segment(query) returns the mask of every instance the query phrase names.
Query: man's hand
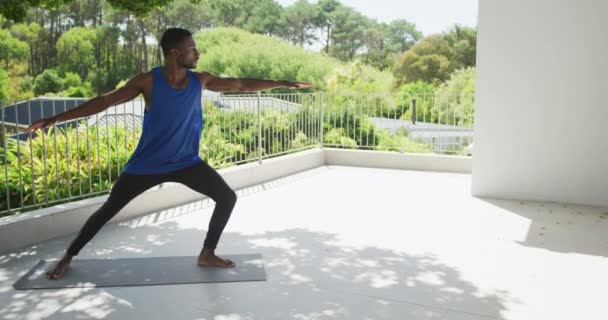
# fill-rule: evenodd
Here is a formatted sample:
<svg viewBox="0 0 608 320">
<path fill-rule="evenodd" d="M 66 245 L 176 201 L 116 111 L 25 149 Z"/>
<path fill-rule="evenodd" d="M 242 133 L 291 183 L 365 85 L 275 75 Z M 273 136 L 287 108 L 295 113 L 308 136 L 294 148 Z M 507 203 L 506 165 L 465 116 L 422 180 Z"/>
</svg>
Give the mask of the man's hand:
<svg viewBox="0 0 608 320">
<path fill-rule="evenodd" d="M 309 88 L 314 86 L 315 85 L 311 83 L 301 82 L 297 82 L 285 81 L 285 87 L 293 89 L 302 88 Z"/>
<path fill-rule="evenodd" d="M 54 125 L 56 122 L 57 121 L 52 118 L 48 118 L 46 119 L 42 119 L 37 121 L 32 124 L 26 129 L 25 128 L 25 132 L 29 132 L 34 131 L 38 129 L 41 129 L 48 126 Z"/>
</svg>

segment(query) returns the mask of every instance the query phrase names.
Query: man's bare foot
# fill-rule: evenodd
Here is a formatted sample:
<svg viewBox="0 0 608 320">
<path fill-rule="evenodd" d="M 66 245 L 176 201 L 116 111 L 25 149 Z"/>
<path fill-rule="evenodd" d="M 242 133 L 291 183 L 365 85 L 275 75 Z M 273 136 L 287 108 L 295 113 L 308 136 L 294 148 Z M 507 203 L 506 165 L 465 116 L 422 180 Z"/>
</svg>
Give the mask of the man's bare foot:
<svg viewBox="0 0 608 320">
<path fill-rule="evenodd" d="M 197 260 L 197 264 L 200 266 L 211 266 L 227 268 L 233 268 L 237 266 L 232 260 L 228 259 L 223 259 L 219 257 L 214 254 L 214 250 L 207 249 L 203 249 Z"/>
<path fill-rule="evenodd" d="M 45 274 L 46 278 L 52 280 L 56 279 L 60 279 L 63 275 L 69 268 L 69 265 L 72 259 L 72 257 L 68 255 L 64 255 L 63 257 L 47 270 Z"/>
</svg>

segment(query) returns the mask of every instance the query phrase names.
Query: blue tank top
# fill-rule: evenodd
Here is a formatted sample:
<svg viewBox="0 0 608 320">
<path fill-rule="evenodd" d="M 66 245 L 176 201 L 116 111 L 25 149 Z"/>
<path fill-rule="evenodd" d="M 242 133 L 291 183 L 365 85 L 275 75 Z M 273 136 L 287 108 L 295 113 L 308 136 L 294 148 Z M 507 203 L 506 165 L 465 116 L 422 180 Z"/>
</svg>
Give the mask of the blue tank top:
<svg viewBox="0 0 608 320">
<path fill-rule="evenodd" d="M 142 133 L 138 145 L 123 169 L 124 172 L 134 174 L 159 174 L 166 173 L 194 165 L 202 161 L 198 154 L 203 122 L 201 100 L 202 86 L 200 81 L 193 71 L 187 70 L 188 86 L 184 89 L 173 89 L 164 78 L 161 67 L 152 68 L 153 84 L 149 111 L 144 111 L 143 126 Z"/>
</svg>

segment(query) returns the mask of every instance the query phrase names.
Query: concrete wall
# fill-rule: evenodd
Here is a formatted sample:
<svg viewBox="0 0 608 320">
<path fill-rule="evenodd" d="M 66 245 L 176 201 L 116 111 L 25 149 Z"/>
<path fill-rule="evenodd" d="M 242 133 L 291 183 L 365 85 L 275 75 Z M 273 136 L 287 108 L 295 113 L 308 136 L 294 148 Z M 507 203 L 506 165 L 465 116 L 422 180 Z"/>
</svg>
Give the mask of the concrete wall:
<svg viewBox="0 0 608 320">
<path fill-rule="evenodd" d="M 333 165 L 359 167 L 425 171 L 461 173 L 470 174 L 472 169 L 472 161 L 471 157 L 430 154 L 415 154 L 391 152 L 370 151 L 325 148 L 325 161 L 327 165 Z"/>
<path fill-rule="evenodd" d="M 472 193 L 476 196 L 608 206 L 608 134 L 605 125 L 608 120 L 607 96 L 608 92 L 608 19 L 604 18 L 608 10 L 608 0 L 480 0 L 478 32 L 476 108 L 475 116 Z"/>
</svg>

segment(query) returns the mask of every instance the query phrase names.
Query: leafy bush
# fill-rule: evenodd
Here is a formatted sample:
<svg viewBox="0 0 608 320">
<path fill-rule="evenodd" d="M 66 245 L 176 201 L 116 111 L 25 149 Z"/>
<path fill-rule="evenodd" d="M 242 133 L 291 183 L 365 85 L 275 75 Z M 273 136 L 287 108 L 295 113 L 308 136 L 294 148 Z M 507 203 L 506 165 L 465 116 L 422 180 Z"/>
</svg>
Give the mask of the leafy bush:
<svg viewBox="0 0 608 320">
<path fill-rule="evenodd" d="M 258 78 L 262 79 L 293 80 L 311 82 L 319 85 L 313 90 L 323 90 L 326 77 L 339 62 L 322 54 L 309 52 L 300 47 L 291 45 L 285 41 L 275 38 L 252 33 L 236 28 L 225 28 L 221 27 L 196 33 L 194 37 L 202 57 L 197 69 L 211 72 L 219 76 Z M 292 90 L 275 89 L 275 92 L 287 92 Z M 297 92 L 304 92 L 311 91 L 311 89 L 302 89 Z"/>
<path fill-rule="evenodd" d="M 57 71 L 53 69 L 46 69 L 40 74 L 35 78 L 33 90 L 36 95 L 43 95 L 47 93 L 52 93 L 61 91 L 63 87 L 63 79 L 59 75 Z"/>
</svg>

